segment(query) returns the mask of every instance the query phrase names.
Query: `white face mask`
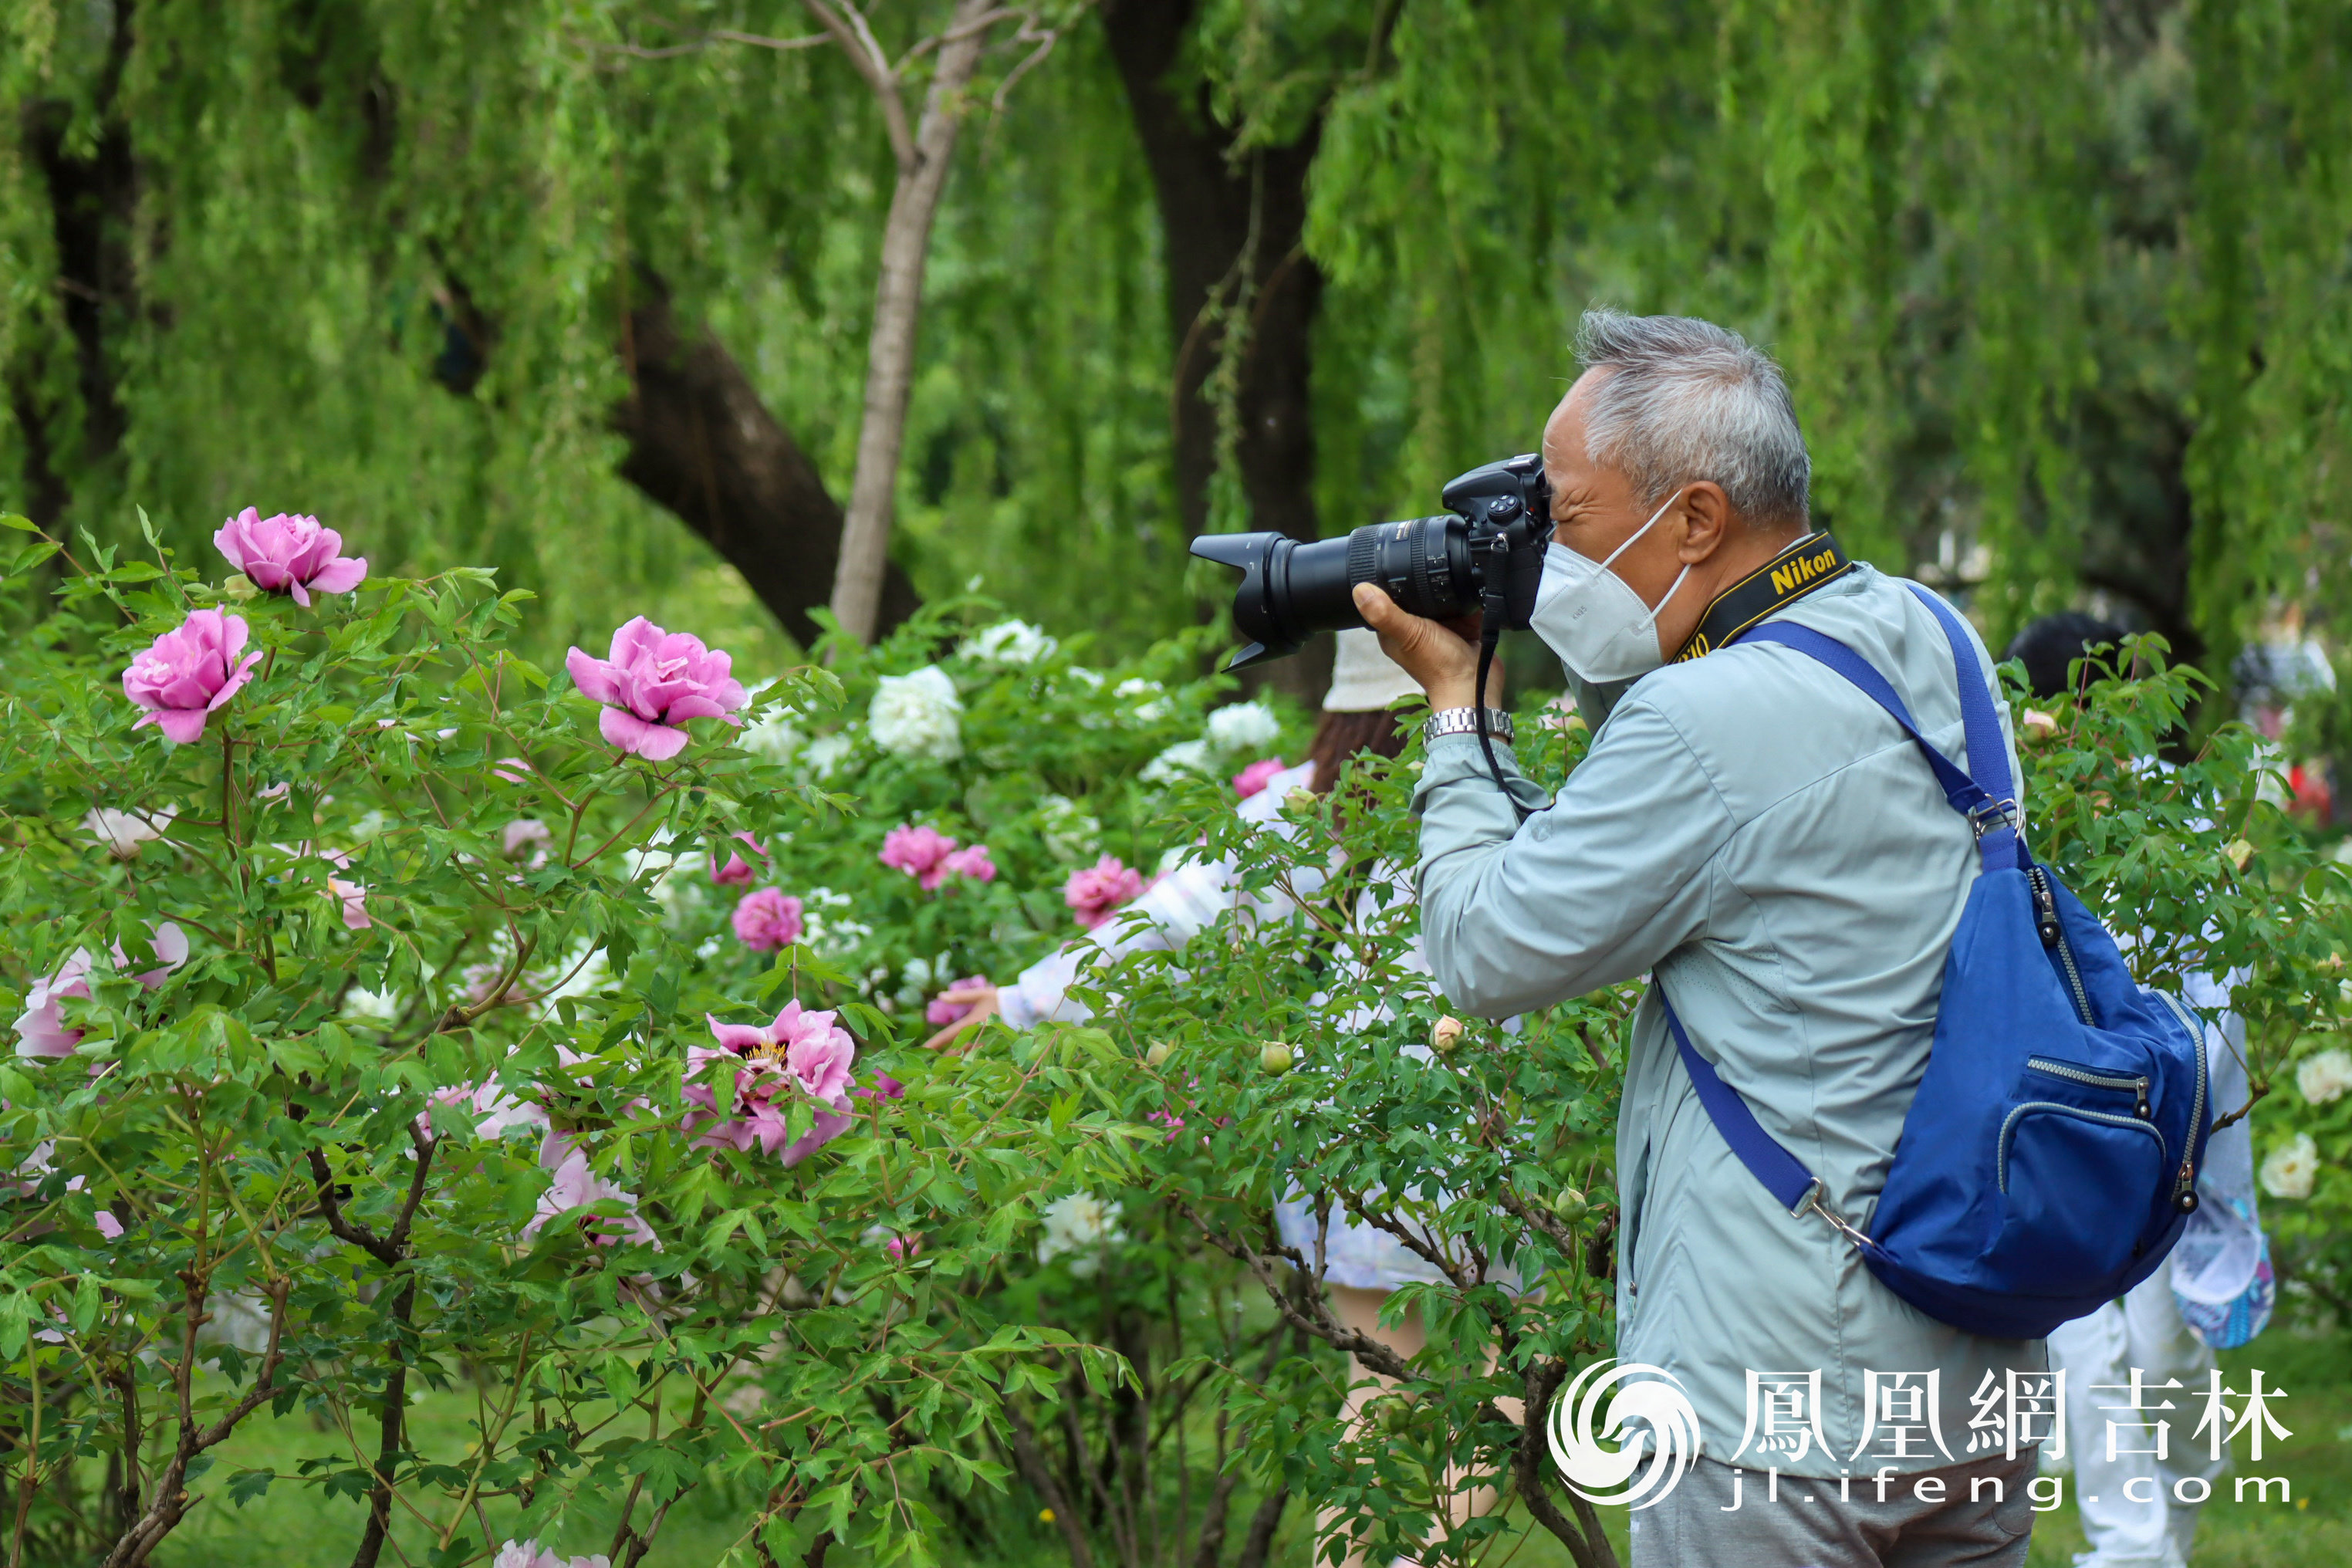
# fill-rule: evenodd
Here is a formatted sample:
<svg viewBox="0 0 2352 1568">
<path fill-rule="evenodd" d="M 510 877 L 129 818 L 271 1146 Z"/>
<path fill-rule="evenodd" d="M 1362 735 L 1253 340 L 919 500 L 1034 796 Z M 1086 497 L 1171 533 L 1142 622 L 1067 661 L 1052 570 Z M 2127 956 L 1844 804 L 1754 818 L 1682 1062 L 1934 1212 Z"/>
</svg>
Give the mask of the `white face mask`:
<svg viewBox="0 0 2352 1568">
<path fill-rule="evenodd" d="M 1598 562 L 1556 541 L 1547 551 L 1529 626 L 1573 674 L 1596 686 L 1636 679 L 1664 663 L 1656 635 L 1656 616 L 1689 574 L 1686 563 L 1656 606 L 1646 605 L 1630 586 L 1608 566 L 1650 530 L 1680 498 L 1679 490 L 1607 558 Z"/>
</svg>

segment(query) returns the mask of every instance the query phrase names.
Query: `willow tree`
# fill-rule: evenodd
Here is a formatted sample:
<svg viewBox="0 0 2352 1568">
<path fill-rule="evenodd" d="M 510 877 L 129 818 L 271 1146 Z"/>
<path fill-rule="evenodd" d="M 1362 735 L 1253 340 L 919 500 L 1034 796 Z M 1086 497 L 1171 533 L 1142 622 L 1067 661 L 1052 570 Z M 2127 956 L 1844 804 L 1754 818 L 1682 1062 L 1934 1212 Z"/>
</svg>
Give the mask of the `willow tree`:
<svg viewBox="0 0 2352 1568">
<path fill-rule="evenodd" d="M 2327 475 L 2343 461 L 2345 129 L 2348 0 L 1104 0 L 997 106 L 1023 49 L 982 63 L 930 235 L 900 460 L 866 463 L 868 517 L 896 516 L 883 612 L 979 577 L 1029 613 L 1140 638 L 1202 613 L 1179 585 L 1185 534 L 1211 526 L 1324 532 L 1431 506 L 1435 485 L 1475 461 L 1526 447 L 1567 377 L 1573 318 L 1591 300 L 1714 316 L 1773 346 L 1790 368 L 1817 460 L 1820 514 L 1882 564 L 1940 569 L 2000 636 L 2038 610 L 2089 596 L 2214 663 L 2280 603 L 2343 574 Z M 488 558 L 556 600 L 555 637 L 670 602 L 707 608 L 723 559 L 795 636 L 832 594 L 876 343 L 881 241 L 904 174 L 881 99 L 803 0 L 474 7 L 446 0 L 242 0 L 208 9 L 33 0 L 0 14 L 0 88 L 16 116 L 0 148 L 0 476 L 27 510 L 129 539 L 134 499 L 185 549 L 246 502 L 335 513 L 412 566 Z M 887 61 L 942 33 L 951 0 L 878 9 Z M 934 48 L 913 56 L 900 109 L 917 125 Z"/>
<path fill-rule="evenodd" d="M 1392 7 L 1383 58 L 1368 68 L 1331 45 L 1362 27 L 1362 9 L 1323 0 L 1228 0 L 1203 28 L 1202 53 L 1228 106 L 1272 128 L 1305 99 L 1326 95 L 1305 244 L 1329 280 L 1315 368 L 1325 519 L 1342 525 L 1428 501 L 1435 485 L 1473 460 L 1525 447 L 1567 376 L 1574 316 L 1592 300 L 1717 318 L 1771 345 L 1790 368 L 1815 456 L 1817 511 L 1864 555 L 1970 590 L 1991 632 L 2086 595 L 2221 667 L 2246 631 L 2344 555 L 2326 479 L 2344 443 L 2343 102 L 2352 11 L 2342 0 L 2146 0 L 2099 5 L 2034 0 L 1678 0 L 1678 4 L 1411 1 Z"/>
<path fill-rule="evenodd" d="M 711 556 L 730 562 L 787 630 L 805 640 L 831 592 L 873 338 L 911 339 L 910 289 L 896 288 L 896 325 L 875 310 L 886 239 L 903 279 L 912 224 L 891 225 L 892 195 L 909 164 L 933 183 L 956 162 L 973 209 L 992 212 L 1006 182 L 1139 204 L 1124 110 L 1105 91 L 1049 99 L 1058 58 L 999 105 L 998 91 L 1052 39 L 1047 18 L 994 11 L 984 32 L 956 36 L 954 5 L 899 8 L 877 22 L 907 135 L 892 136 L 892 100 L 802 5 L 579 7 L 260 0 L 195 13 L 126 4 L 10 10 L 0 80 L 25 132 L 0 144 L 5 281 L 0 342 L 10 398 L 0 470 L 36 517 L 131 538 L 134 500 L 186 552 L 237 505 L 316 511 L 385 542 L 386 564 L 488 560 L 556 600 L 558 637 L 703 592 Z M 960 235 L 1028 247 L 1033 265 L 995 278 L 1000 305 L 1054 299 L 1071 335 L 1117 339 L 1151 247 L 1124 248 L 1117 216 L 1091 230 L 1041 212 L 1032 224 L 940 225 L 931 292 L 950 298 L 999 260 L 960 248 Z M 1141 436 L 1069 458 L 1045 448 L 1027 473 L 1080 511 L 1162 513 L 1159 489 L 1119 505 L 1165 405 L 1137 408 Z M 1131 366 L 1100 357 L 1073 365 L 1019 411 L 1125 410 Z M 927 405 L 925 379 L 981 347 L 968 340 L 895 360 L 911 397 L 919 468 L 953 422 Z M 935 96 L 932 126 L 979 128 L 925 154 L 922 103 L 946 57 L 976 39 L 983 46 Z M 914 589 L 896 567 L 881 580 L 882 618 L 904 615 Z M 1076 247 L 1034 243 L 1050 227 L 1085 235 Z M 855 36 L 854 11 L 821 6 Z"/>
</svg>

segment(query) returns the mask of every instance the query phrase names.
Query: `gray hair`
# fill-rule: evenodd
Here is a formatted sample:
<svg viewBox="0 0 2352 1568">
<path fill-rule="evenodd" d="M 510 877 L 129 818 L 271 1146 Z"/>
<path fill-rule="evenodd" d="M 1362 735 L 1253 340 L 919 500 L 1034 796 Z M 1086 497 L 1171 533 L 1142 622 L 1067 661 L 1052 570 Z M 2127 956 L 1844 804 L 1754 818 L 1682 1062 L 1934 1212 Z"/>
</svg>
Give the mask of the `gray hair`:
<svg viewBox="0 0 2352 1568">
<path fill-rule="evenodd" d="M 1586 395 L 1586 439 L 1592 459 L 1624 474 L 1653 508 L 1679 486 L 1702 479 L 1717 483 L 1738 512 L 1760 523 L 1802 525 L 1808 521 L 1810 460 L 1786 381 L 1771 357 L 1732 331 L 1697 319 L 1669 316 L 1637 317 L 1601 307 L 1583 314 L 1575 352 L 1585 369 L 1612 371 Z"/>
</svg>

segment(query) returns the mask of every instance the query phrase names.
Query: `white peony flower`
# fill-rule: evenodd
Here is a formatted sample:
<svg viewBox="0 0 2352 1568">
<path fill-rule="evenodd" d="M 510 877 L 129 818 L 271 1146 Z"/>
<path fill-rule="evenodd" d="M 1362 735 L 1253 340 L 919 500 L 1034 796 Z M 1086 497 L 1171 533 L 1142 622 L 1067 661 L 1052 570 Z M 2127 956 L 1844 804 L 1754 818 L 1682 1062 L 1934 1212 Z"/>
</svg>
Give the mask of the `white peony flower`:
<svg viewBox="0 0 2352 1568">
<path fill-rule="evenodd" d="M 899 973 L 898 989 L 890 999 L 898 1005 L 911 1007 L 927 1002 L 948 981 L 950 966 L 943 960 L 929 961 L 918 957 L 907 960 Z M 877 980 L 887 978 L 888 972 L 885 969 L 877 972 Z"/>
<path fill-rule="evenodd" d="M 1057 640 L 1036 626 L 1018 619 L 1010 619 L 987 628 L 966 641 L 960 650 L 964 656 L 985 662 L 1003 665 L 1029 666 L 1050 657 L 1058 647 Z"/>
<path fill-rule="evenodd" d="M 832 954 L 851 952 L 874 932 L 872 925 L 842 918 L 837 912 L 854 907 L 851 897 L 825 887 L 816 887 L 803 893 L 804 942 L 822 953 Z"/>
<path fill-rule="evenodd" d="M 387 1028 L 397 1023 L 406 1007 L 405 998 L 389 991 L 377 992 L 356 986 L 345 994 L 341 1009 L 342 1017 Z"/>
<path fill-rule="evenodd" d="M 1164 689 L 1160 682 L 1142 678 L 1129 678 L 1114 689 L 1114 695 L 1122 699 L 1139 700 L 1131 714 L 1133 721 L 1143 725 L 1157 722 L 1170 712 L 1170 706 L 1163 694 Z"/>
<path fill-rule="evenodd" d="M 1230 705 L 1212 711 L 1207 720 L 1206 739 L 1211 745 L 1220 751 L 1233 752 L 1263 751 L 1280 738 L 1280 722 L 1269 707 L 1258 700 Z"/>
<path fill-rule="evenodd" d="M 891 754 L 943 763 L 954 761 L 963 753 L 959 722 L 962 708 L 950 677 L 935 664 L 903 677 L 882 677 L 869 709 L 868 728 L 877 744 Z"/>
<path fill-rule="evenodd" d="M 122 812 L 101 807 L 87 813 L 82 825 L 116 859 L 127 861 L 137 858 L 142 843 L 155 839 L 170 826 L 176 814 L 168 810 L 147 815 Z"/>
<path fill-rule="evenodd" d="M 740 731 L 735 742 L 747 752 L 774 763 L 790 763 L 809 742 L 783 713 L 777 713 L 754 721 Z"/>
<path fill-rule="evenodd" d="M 1140 771 L 1139 779 L 1146 784 L 1168 784 L 1187 774 L 1208 776 L 1214 771 L 1208 742 L 1190 741 L 1176 743 L 1165 749 Z"/>
<path fill-rule="evenodd" d="M 1043 1264 L 1067 1254 L 1081 1254 L 1071 1261 L 1072 1272 L 1081 1278 L 1090 1277 L 1100 1265 L 1100 1252 L 1107 1247 L 1128 1239 L 1118 1225 L 1122 1206 L 1118 1201 L 1106 1202 L 1087 1192 L 1067 1194 L 1048 1204 L 1043 1212 L 1044 1235 L 1038 1248 L 1038 1259 Z"/>
<path fill-rule="evenodd" d="M 2296 1084 L 2299 1094 L 2311 1105 L 2317 1106 L 2333 1102 L 2352 1089 L 2352 1053 L 2336 1047 L 2303 1060 L 2296 1068 Z"/>
<path fill-rule="evenodd" d="M 2273 1197 L 2294 1200 L 2307 1199 L 2313 1193 L 2319 1160 L 2316 1145 L 2308 1133 L 2299 1133 L 2274 1148 L 2263 1161 L 2259 1173 L 2262 1187 Z"/>
<path fill-rule="evenodd" d="M 1079 808 L 1068 796 L 1049 793 L 1039 801 L 1040 830 L 1047 849 L 1058 859 L 1067 862 L 1091 861 L 1099 851 L 1102 828 L 1098 819 Z"/>
<path fill-rule="evenodd" d="M 828 781 L 856 751 L 856 737 L 851 732 L 842 731 L 819 736 L 807 743 L 801 754 L 810 774 L 820 782 Z"/>
</svg>

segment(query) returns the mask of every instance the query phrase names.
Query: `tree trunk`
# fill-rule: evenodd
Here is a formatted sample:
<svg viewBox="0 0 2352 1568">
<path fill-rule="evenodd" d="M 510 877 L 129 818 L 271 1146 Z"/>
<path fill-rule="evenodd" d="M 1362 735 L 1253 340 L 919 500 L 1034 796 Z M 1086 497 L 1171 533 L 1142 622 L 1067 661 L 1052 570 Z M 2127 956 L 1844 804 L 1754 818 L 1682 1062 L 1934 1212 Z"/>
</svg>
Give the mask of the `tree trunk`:
<svg viewBox="0 0 2352 1568">
<path fill-rule="evenodd" d="M 35 100 L 21 108 L 18 130 L 26 160 L 37 172 L 49 205 L 59 316 L 72 342 L 80 409 L 79 453 L 60 443 L 71 421 L 43 396 L 39 369 L 31 357 L 7 367 L 7 401 L 24 440 L 24 510 L 45 530 L 55 530 L 72 501 L 72 470 L 101 468 L 112 460 L 125 433 L 128 419 L 118 395 L 119 362 L 108 341 L 110 330 L 136 311 L 138 278 L 131 240 L 139 174 L 117 95 L 134 40 L 132 0 L 119 0 L 112 9 L 106 57 L 92 95 L 100 133 L 86 149 L 68 142 L 73 106 L 62 100 Z"/>
<path fill-rule="evenodd" d="M 1324 275 L 1303 249 L 1307 175 L 1320 141 L 1320 110 L 1294 142 L 1234 157 L 1234 136 L 1213 116 L 1207 82 L 1181 72 L 1181 51 L 1199 10 L 1197 0 L 1113 0 L 1103 14 L 1109 44 L 1151 176 L 1161 221 L 1167 274 L 1167 327 L 1175 351 L 1171 400 L 1177 506 L 1189 538 L 1208 527 L 1211 483 L 1217 468 L 1219 411 L 1204 394 L 1225 350 L 1226 326 L 1214 312 L 1247 303 L 1235 398 L 1235 462 L 1251 526 L 1306 540 L 1318 537 L 1310 380 L 1312 328 L 1323 296 Z M 1319 697 L 1329 668 L 1330 647 L 1318 640 L 1305 654 L 1268 668 L 1275 684 L 1309 700 Z"/>
<path fill-rule="evenodd" d="M 883 237 L 857 459 L 832 595 L 832 609 L 844 630 L 862 642 L 873 641 L 882 596 L 930 233 L 965 110 L 964 94 L 978 63 L 994 0 L 959 0 L 942 42 L 911 148 L 900 153 L 898 173 Z"/>
<path fill-rule="evenodd" d="M 789 634 L 806 647 L 819 633 L 809 611 L 823 604 L 836 572 L 844 515 L 809 458 L 764 405 L 740 365 L 707 331 L 681 329 L 660 279 L 641 274 L 644 295 L 628 317 L 631 395 L 614 413 L 615 426 L 630 442 L 619 474 L 706 539 L 738 573 Z M 878 625 L 884 631 L 908 618 L 919 602 L 906 574 L 887 562 L 880 587 Z"/>
</svg>

